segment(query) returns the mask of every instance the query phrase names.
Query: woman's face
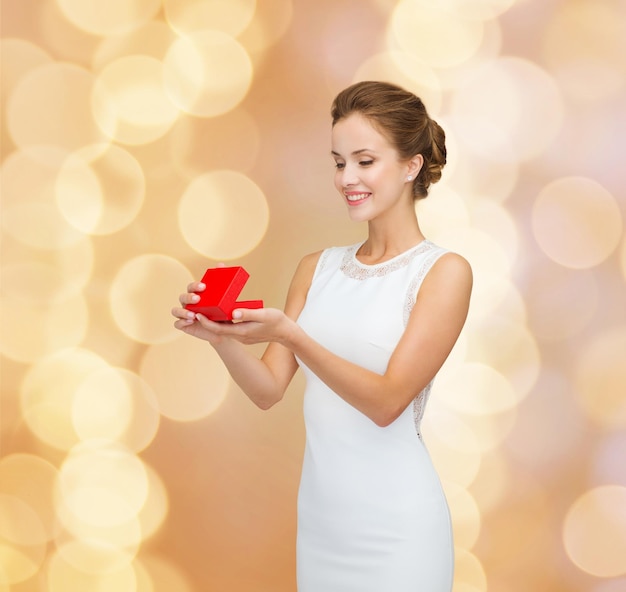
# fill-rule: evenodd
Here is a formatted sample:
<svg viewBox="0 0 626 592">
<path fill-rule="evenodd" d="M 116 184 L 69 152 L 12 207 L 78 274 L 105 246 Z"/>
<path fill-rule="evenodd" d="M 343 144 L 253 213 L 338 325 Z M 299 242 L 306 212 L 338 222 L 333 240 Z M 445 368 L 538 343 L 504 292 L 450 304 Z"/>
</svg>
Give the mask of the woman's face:
<svg viewBox="0 0 626 592">
<path fill-rule="evenodd" d="M 410 162 L 400 160 L 398 153 L 385 137 L 372 126 L 368 119 L 357 113 L 353 113 L 335 124 L 332 130 L 332 147 L 331 152 L 336 164 L 335 187 L 345 200 L 351 219 L 358 221 L 370 221 L 397 208 L 405 208 L 407 204 L 412 206 L 411 183 L 407 178 L 415 168 Z"/>
</svg>

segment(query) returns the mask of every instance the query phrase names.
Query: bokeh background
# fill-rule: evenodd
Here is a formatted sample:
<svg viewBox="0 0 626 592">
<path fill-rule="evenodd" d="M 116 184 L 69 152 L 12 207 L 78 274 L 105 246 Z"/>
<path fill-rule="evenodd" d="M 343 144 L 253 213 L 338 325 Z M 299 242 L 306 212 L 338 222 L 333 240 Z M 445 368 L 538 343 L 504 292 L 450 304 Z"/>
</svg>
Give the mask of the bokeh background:
<svg viewBox="0 0 626 592">
<path fill-rule="evenodd" d="M 437 380 L 425 418 L 425 438 L 448 494 L 456 536 L 456 592 L 617 592 L 626 590 L 626 105 L 626 1 L 617 0 L 2 0 L 1 337 L 0 592 L 292 592 L 295 588 L 295 506 L 304 435 L 301 413 L 302 377 L 298 374 L 283 402 L 266 413 L 255 408 L 232 383 L 209 346 L 175 332 L 169 312 L 188 282 L 218 262 L 244 266 L 252 275 L 242 294 L 281 308 L 294 267 L 307 252 L 362 240 L 366 228 L 350 223 L 332 185 L 333 163 L 329 153 L 329 106 L 337 91 L 357 80 L 381 79 L 399 83 L 419 94 L 448 134 L 449 161 L 441 181 L 417 210 L 426 236 L 470 259 L 477 283 L 465 332 Z"/>
</svg>

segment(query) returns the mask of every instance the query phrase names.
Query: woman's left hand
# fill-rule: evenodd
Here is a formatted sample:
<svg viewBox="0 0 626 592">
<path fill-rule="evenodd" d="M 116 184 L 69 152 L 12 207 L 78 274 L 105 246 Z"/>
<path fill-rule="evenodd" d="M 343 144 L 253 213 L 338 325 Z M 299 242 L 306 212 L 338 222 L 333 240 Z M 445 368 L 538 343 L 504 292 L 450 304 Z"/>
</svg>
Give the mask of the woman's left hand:
<svg viewBox="0 0 626 592">
<path fill-rule="evenodd" d="M 274 342 L 285 344 L 289 341 L 289 337 L 296 326 L 295 322 L 290 319 L 280 310 L 272 308 L 252 309 L 241 308 L 233 311 L 233 323 L 214 323 L 201 314 L 195 316 L 201 325 L 219 335 L 231 338 L 244 344 L 252 344 Z"/>
</svg>

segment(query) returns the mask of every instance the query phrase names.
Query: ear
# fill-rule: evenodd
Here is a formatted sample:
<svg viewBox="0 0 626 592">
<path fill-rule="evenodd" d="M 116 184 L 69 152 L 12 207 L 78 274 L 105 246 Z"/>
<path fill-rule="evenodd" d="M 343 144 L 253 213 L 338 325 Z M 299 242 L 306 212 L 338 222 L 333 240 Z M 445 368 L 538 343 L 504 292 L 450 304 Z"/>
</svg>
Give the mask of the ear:
<svg viewBox="0 0 626 592">
<path fill-rule="evenodd" d="M 420 171 L 424 163 L 424 159 L 421 154 L 417 154 L 408 161 L 407 166 L 407 175 L 411 175 L 414 180 L 416 178 Z"/>
</svg>

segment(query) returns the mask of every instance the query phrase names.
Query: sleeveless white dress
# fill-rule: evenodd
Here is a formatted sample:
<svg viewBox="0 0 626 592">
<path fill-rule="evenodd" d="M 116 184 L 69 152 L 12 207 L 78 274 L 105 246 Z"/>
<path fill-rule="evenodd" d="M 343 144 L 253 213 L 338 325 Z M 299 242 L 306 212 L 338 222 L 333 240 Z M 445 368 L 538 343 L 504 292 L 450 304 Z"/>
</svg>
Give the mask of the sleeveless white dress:
<svg viewBox="0 0 626 592">
<path fill-rule="evenodd" d="M 386 427 L 380 427 L 329 389 L 319 378 L 300 362 L 306 377 L 304 404 L 306 443 L 298 501 L 297 574 L 299 592 L 449 592 L 452 588 L 454 556 L 450 514 L 440 481 L 420 435 L 420 423 L 431 386 L 425 388 L 393 423 Z M 447 251 L 428 241 L 423 242 L 387 262 L 375 265 L 363 265 L 355 256 L 361 244 L 327 249 L 320 256 L 306 302 L 297 322 L 311 337 L 337 355 L 372 371 L 383 374 L 392 353 L 404 330 L 422 280 L 436 260 Z"/>
</svg>

